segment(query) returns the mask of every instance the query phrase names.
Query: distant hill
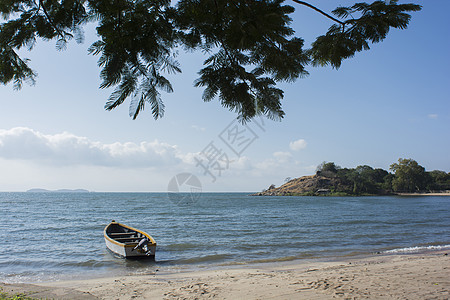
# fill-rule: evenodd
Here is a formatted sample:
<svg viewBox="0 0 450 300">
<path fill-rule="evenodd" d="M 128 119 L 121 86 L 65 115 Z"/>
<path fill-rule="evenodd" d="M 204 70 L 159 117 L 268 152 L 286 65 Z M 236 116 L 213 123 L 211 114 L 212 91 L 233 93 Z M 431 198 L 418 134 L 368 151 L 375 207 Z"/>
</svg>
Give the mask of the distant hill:
<svg viewBox="0 0 450 300">
<path fill-rule="evenodd" d="M 27 190 L 27 192 L 38 193 L 77 193 L 89 193 L 89 191 L 84 189 L 63 189 L 53 190 L 49 190 L 38 188 L 33 188 L 35 189 L 31 189 Z"/>
<path fill-rule="evenodd" d="M 51 191 L 44 189 L 37 188 L 33 189 L 27 190 L 27 192 L 39 193 L 40 192 L 51 192 Z"/>
</svg>

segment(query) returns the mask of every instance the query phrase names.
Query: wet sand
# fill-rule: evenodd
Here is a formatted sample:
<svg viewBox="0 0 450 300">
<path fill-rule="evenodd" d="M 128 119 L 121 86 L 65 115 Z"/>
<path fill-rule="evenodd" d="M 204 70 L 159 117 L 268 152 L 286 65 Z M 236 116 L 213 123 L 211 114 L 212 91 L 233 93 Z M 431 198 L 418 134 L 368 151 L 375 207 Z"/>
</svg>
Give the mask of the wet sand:
<svg viewBox="0 0 450 300">
<path fill-rule="evenodd" d="M 10 285 L 0 284 L 4 291 L 13 293 L 24 292 L 30 297 L 60 299 L 231 299 L 333 299 L 337 298 L 348 299 L 450 299 L 450 255 L 443 251 L 418 254 L 400 255 L 375 255 L 370 257 L 342 259 L 338 261 L 324 262 L 302 260 L 290 262 L 221 267 L 213 270 L 194 270 L 165 274 L 158 272 L 149 274 L 124 276 L 83 280 L 42 283 L 38 285 Z"/>
</svg>

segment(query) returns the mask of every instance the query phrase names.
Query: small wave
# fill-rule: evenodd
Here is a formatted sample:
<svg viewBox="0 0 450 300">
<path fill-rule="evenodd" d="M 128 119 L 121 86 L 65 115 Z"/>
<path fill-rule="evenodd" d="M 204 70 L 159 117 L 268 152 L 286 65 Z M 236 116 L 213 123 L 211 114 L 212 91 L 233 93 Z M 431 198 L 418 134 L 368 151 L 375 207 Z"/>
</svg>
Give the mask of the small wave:
<svg viewBox="0 0 450 300">
<path fill-rule="evenodd" d="M 445 250 L 449 249 L 450 251 L 450 245 L 431 245 L 429 246 L 419 246 L 402 248 L 389 250 L 382 252 L 385 253 L 391 254 L 404 253 L 415 253 L 424 251 L 441 250 Z"/>
<path fill-rule="evenodd" d="M 165 246 L 166 250 L 175 251 L 181 250 L 180 251 L 197 248 L 198 246 L 198 244 L 188 243 L 174 243 L 172 244 Z"/>
<path fill-rule="evenodd" d="M 276 262 L 280 262 L 291 261 L 309 257 L 309 256 L 305 254 L 306 255 L 288 256 L 276 258 L 258 259 L 252 260 L 251 263 L 265 263 Z"/>
<path fill-rule="evenodd" d="M 103 267 L 107 267 L 111 264 L 107 261 L 97 260 L 92 259 L 84 261 L 80 260 L 52 260 L 30 259 L 22 259 L 24 260 L 4 261 L 0 261 L 0 271 L 11 270 L 25 270 L 29 269 L 38 270 L 54 270 L 81 269 L 81 270 L 98 268 Z"/>
<path fill-rule="evenodd" d="M 331 222 L 331 224 L 336 225 L 365 225 L 376 224 L 378 223 L 372 220 L 340 220 L 342 221 L 337 221 Z"/>
<path fill-rule="evenodd" d="M 81 261 L 65 261 L 58 264 L 59 267 L 81 268 L 92 268 L 105 267 L 109 265 L 108 262 L 105 262 L 100 260 L 96 260 L 90 259 L 91 260 Z"/>
</svg>

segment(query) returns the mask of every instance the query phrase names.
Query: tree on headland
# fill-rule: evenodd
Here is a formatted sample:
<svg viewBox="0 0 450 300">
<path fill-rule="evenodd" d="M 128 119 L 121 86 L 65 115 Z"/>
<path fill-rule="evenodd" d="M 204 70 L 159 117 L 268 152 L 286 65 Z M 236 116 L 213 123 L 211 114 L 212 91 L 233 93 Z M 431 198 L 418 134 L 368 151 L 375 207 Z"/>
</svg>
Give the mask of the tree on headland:
<svg viewBox="0 0 450 300">
<path fill-rule="evenodd" d="M 429 190 L 450 190 L 450 172 L 448 173 L 438 170 L 434 170 L 428 173 L 429 175 L 431 180 L 428 187 Z"/>
<path fill-rule="evenodd" d="M 273 119 L 281 119 L 284 115 L 281 105 L 283 91 L 276 85 L 283 82 L 291 82 L 307 74 L 306 65 L 340 67 L 344 59 L 353 57 L 356 53 L 370 48 L 370 44 L 383 41 L 391 28 L 406 29 L 410 21 L 410 12 L 420 11 L 421 6 L 414 4 L 398 4 L 398 0 L 378 1 L 371 3 L 357 3 L 348 7 L 339 7 L 332 11 L 333 16 L 304 1 L 292 0 L 294 6 L 311 8 L 334 22 L 325 35 L 318 36 L 309 49 L 304 49 L 304 40 L 295 35 L 291 24 L 294 7 L 286 4 L 284 0 L 179 0 L 174 4 L 169 0 L 146 1 L 142 0 L 42 0 L 24 1 L 0 1 L 0 13 L 5 21 L 0 24 L 0 83 L 7 84 L 11 81 L 18 90 L 25 81 L 33 83 L 37 75 L 25 60 L 16 53 L 24 47 L 31 50 L 38 39 L 46 41 L 55 40 L 58 51 L 64 49 L 72 38 L 79 43 L 83 42 L 83 25 L 95 21 L 99 39 L 88 48 L 90 54 L 99 56 L 100 75 L 102 80 L 100 88 L 116 87 L 106 102 L 105 109 L 110 110 L 130 99 L 130 115 L 134 120 L 148 103 L 151 107 L 153 116 L 156 120 L 164 115 L 164 106 L 160 92 L 173 92 L 173 86 L 165 76 L 182 72 L 176 57 L 177 50 L 202 51 L 208 55 L 194 85 L 204 88 L 203 101 L 218 99 L 224 107 L 236 112 L 241 121 L 246 121 L 257 115 L 264 115 Z"/>
<path fill-rule="evenodd" d="M 326 176 L 330 177 L 337 173 L 340 168 L 340 166 L 338 166 L 333 162 L 328 162 L 324 161 L 317 167 L 316 174 L 319 175 Z"/>
<path fill-rule="evenodd" d="M 385 193 L 394 192 L 415 192 L 427 190 L 445 190 L 450 189 L 450 175 L 442 171 L 436 171 L 428 172 L 414 160 L 400 158 L 398 163 L 393 163 L 390 167 L 391 173 L 380 168 L 375 169 L 367 165 L 361 165 L 354 168 L 343 168 L 337 165 L 333 162 L 323 162 L 317 168 L 316 175 L 331 178 L 338 178 L 342 183 L 342 187 L 338 187 L 339 191 L 356 195 Z"/>
<path fill-rule="evenodd" d="M 392 187 L 394 191 L 399 192 L 415 192 L 419 191 L 424 190 L 429 182 L 429 175 L 425 172 L 425 168 L 419 165 L 415 160 L 411 159 L 405 159 L 399 158 L 398 163 L 394 163 L 390 166 L 390 170 L 393 171 L 395 176 L 392 181 Z"/>
<path fill-rule="evenodd" d="M 388 174 L 388 172 L 382 169 L 375 169 L 367 165 L 362 165 L 355 168 L 356 169 L 351 169 L 348 173 L 347 177 L 353 184 L 353 194 L 376 194 L 383 190 L 385 178 Z"/>
</svg>

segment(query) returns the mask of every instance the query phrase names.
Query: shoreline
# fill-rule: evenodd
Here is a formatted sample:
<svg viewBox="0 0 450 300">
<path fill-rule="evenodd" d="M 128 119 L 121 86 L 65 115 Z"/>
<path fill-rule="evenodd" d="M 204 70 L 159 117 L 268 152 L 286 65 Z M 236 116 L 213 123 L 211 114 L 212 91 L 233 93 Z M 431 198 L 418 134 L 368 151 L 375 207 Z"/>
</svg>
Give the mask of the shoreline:
<svg viewBox="0 0 450 300">
<path fill-rule="evenodd" d="M 275 193 L 260 192 L 249 195 L 252 196 L 259 196 L 263 197 L 278 196 L 294 196 L 317 197 L 362 197 L 385 196 L 403 196 L 407 197 L 412 196 L 450 196 L 450 189 L 445 191 L 433 192 L 415 192 L 411 193 L 395 192 L 390 193 L 368 194 L 359 194 L 357 195 L 349 193 L 343 192 L 339 192 L 315 193 L 309 193 L 311 192 L 295 194 L 297 193 L 283 193 L 279 194 Z"/>
<path fill-rule="evenodd" d="M 450 298 L 450 257 L 448 249 L 409 254 L 377 254 L 361 257 L 338 258 L 330 261 L 308 260 L 298 260 L 286 262 L 266 263 L 227 266 L 213 269 L 181 270 L 179 272 L 161 273 L 156 272 L 138 275 L 128 275 L 90 279 L 40 283 L 36 284 L 0 284 L 2 291 L 9 294 L 24 293 L 31 298 L 76 299 L 206 299 L 212 298 L 225 299 L 317 299 L 349 298 L 375 299 L 423 299 L 427 298 L 446 299 Z"/>
<path fill-rule="evenodd" d="M 450 196 L 450 191 L 446 191 L 444 192 L 432 192 L 428 193 L 424 192 L 414 193 L 397 193 L 393 195 L 400 196 Z"/>
</svg>

